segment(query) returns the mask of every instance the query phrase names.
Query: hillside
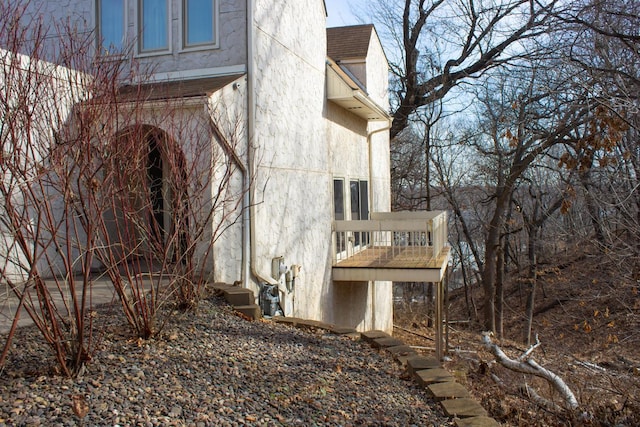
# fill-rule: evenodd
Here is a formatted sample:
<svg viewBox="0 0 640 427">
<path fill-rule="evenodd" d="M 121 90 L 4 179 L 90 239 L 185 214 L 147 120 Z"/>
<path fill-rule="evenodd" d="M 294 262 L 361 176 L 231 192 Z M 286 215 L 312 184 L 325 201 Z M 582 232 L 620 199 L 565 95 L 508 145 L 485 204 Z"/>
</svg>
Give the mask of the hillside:
<svg viewBox="0 0 640 427">
<path fill-rule="evenodd" d="M 562 258 L 541 266 L 544 271 L 539 278 L 533 329 L 542 344 L 532 352 L 532 358 L 564 379 L 576 396 L 581 406 L 579 413 L 572 414 L 535 404 L 533 396 L 522 391 L 525 383 L 545 398 L 561 404 L 558 394 L 543 380 L 510 371 L 498 364 L 481 343 L 481 329 L 477 322 L 465 322 L 467 318 L 464 293 L 460 289 L 449 295 L 449 317 L 453 322 L 449 331 L 450 360 L 446 365 L 472 391 L 494 418 L 509 426 L 587 425 L 604 426 L 640 426 L 640 283 L 621 276 L 619 266 L 595 251 L 583 251 L 567 254 Z M 505 291 L 505 339 L 497 341 L 510 358 L 519 358 L 528 348 L 522 343 L 527 288 L 513 275 Z M 406 305 L 397 312 L 396 324 L 425 335 L 434 333 L 427 326 L 419 307 L 415 302 L 411 308 Z M 396 334 L 420 347 L 433 347 L 431 340 L 396 329 Z M 473 289 L 471 293 L 477 310 L 481 310 L 481 289 Z"/>
</svg>

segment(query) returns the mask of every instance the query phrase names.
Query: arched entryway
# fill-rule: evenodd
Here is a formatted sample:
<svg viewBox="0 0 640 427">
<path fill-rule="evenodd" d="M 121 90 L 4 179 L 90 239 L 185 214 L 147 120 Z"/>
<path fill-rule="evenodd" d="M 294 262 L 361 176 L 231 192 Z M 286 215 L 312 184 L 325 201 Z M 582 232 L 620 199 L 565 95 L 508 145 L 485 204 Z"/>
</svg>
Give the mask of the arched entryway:
<svg viewBox="0 0 640 427">
<path fill-rule="evenodd" d="M 118 151 L 117 158 L 119 174 L 117 178 L 128 194 L 121 198 L 120 211 L 117 216 L 121 226 L 131 229 L 131 224 L 135 225 L 133 233 L 128 230 L 126 234 L 130 236 L 128 246 L 136 246 L 136 250 L 130 253 L 140 255 L 140 251 L 151 251 L 167 259 L 167 254 L 173 261 L 181 259 L 188 245 L 188 189 L 185 157 L 178 143 L 165 131 L 155 126 L 147 125 L 130 127 L 118 133 L 116 140 Z"/>
</svg>

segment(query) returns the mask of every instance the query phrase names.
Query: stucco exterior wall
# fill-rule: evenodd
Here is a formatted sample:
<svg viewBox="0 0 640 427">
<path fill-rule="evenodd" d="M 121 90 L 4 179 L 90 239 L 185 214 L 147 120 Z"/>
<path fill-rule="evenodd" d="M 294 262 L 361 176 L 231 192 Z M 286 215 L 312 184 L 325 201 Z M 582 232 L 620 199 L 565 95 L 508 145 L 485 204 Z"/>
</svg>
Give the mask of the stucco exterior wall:
<svg viewBox="0 0 640 427">
<path fill-rule="evenodd" d="M 184 129 L 198 136 L 192 139 L 176 132 L 162 117 L 162 109 L 149 111 L 144 118 L 147 124 L 159 127 L 183 145 L 189 161 L 189 141 L 207 142 L 209 151 L 203 158 L 230 163 L 229 153 L 220 152 L 219 142 L 209 133 L 208 122 L 212 116 L 235 146 L 239 158 L 245 161 L 255 190 L 252 206 L 254 234 L 251 251 L 255 277 L 251 275 L 251 285 L 258 295 L 258 283 L 271 276 L 273 258 L 282 257 L 286 266 L 299 265 L 301 269 L 291 293 L 281 286 L 285 314 L 367 329 L 392 330 L 392 288 L 388 282 L 333 283 L 331 276 L 332 253 L 331 226 L 333 215 L 333 178 L 343 178 L 347 187 L 350 179 L 369 182 L 370 211 L 388 211 L 390 206 L 388 131 L 376 132 L 387 124 L 371 123 L 326 100 L 326 12 L 323 0 L 300 0 L 290 1 L 254 0 L 251 25 L 252 63 L 247 64 L 247 0 L 219 0 L 219 48 L 188 51 L 181 49 L 180 0 L 172 0 L 171 51 L 151 55 L 134 55 L 142 64 L 151 66 L 156 78 L 175 80 L 249 71 L 253 74 L 223 89 L 208 100 L 177 110 L 173 117 L 186 120 Z M 209 237 L 214 237 L 219 220 L 227 231 L 215 243 L 211 257 L 213 280 L 231 282 L 242 279 L 243 263 L 241 209 L 235 203 L 242 194 L 242 174 L 236 169 L 229 186 L 230 202 L 216 212 Z M 357 65 L 373 101 L 388 109 L 386 61 L 378 40 L 374 36 L 366 63 Z M 95 26 L 94 2 L 90 0 L 33 1 L 41 7 L 36 11 L 51 20 L 72 15 L 72 21 L 89 30 Z M 134 43 L 137 30 L 136 0 L 127 0 L 126 27 L 130 42 Z M 219 174 L 212 179 L 210 197 L 217 196 Z"/>
<path fill-rule="evenodd" d="M 388 76 L 389 66 L 381 44 L 375 31 L 374 30 L 370 41 L 366 63 L 366 84 L 368 95 L 379 105 L 388 111 L 389 107 L 388 82 Z"/>
<path fill-rule="evenodd" d="M 369 174 L 369 151 L 366 121 L 327 101 L 325 94 L 325 71 L 326 37 L 324 8 L 321 1 L 277 2 L 258 0 L 256 4 L 255 66 L 256 70 L 256 107 L 254 145 L 258 148 L 257 187 L 255 216 L 256 232 L 256 269 L 260 275 L 270 276 L 272 258 L 283 256 L 285 265 L 299 264 L 302 268 L 293 293 L 282 292 L 285 314 L 356 327 L 361 330 L 378 328 L 390 331 L 392 326 L 391 284 L 353 283 L 334 283 L 331 279 L 331 222 L 333 218 L 333 178 L 339 178 L 370 181 L 370 191 L 389 191 L 389 171 Z M 372 137 L 372 159 L 383 166 L 389 162 L 380 159 L 388 155 L 388 136 Z M 373 210 L 389 210 L 389 196 L 374 197 Z M 386 70 L 382 75 L 373 77 L 386 81 Z"/>
<path fill-rule="evenodd" d="M 227 200 L 221 210 L 217 212 L 212 225 L 212 232 L 216 233 L 216 240 L 213 246 L 212 258 L 214 263 L 211 280 L 217 282 L 233 283 L 242 279 L 243 257 L 243 234 L 242 199 L 245 195 L 244 180 L 248 175 L 246 160 L 247 156 L 247 120 L 246 113 L 247 81 L 246 77 L 242 77 L 213 94 L 209 100 L 209 115 L 223 136 L 226 141 L 221 141 L 215 136 L 211 135 L 211 143 L 214 150 L 219 152 L 223 144 L 228 144 L 228 148 L 234 151 L 237 157 L 235 159 L 228 153 L 221 153 L 217 161 L 229 163 L 233 169 L 233 175 L 227 189 Z M 223 177 L 218 176 L 211 186 L 211 197 L 215 198 Z M 235 164 L 236 160 L 242 164 Z"/>
<path fill-rule="evenodd" d="M 64 258 L 67 252 L 57 250 L 51 242 L 57 239 L 58 243 L 63 242 L 66 236 L 71 235 L 81 240 L 85 237 L 78 223 L 77 230 L 67 231 L 60 223 L 64 206 L 63 195 L 65 188 L 54 171 L 46 166 L 55 144 L 55 135 L 64 138 L 68 133 L 60 131 L 67 128 L 75 104 L 87 98 L 87 93 L 84 83 L 89 81 L 86 75 L 45 61 L 32 59 L 0 48 L 0 104 L 3 113 L 0 122 L 3 161 L 0 171 L 4 193 L 10 195 L 11 205 L 0 196 L 2 221 L 0 227 L 0 280 L 25 280 L 30 272 L 30 261 L 37 267 L 38 275 L 49 276 L 61 272 L 66 273 Z M 7 226 L 12 219 L 20 223 L 21 234 L 27 241 L 26 249 L 22 249 L 12 228 Z M 78 249 L 75 243 L 70 246 L 70 259 L 77 257 Z"/>
<path fill-rule="evenodd" d="M 261 276 L 271 276 L 271 259 L 282 256 L 286 265 L 298 264 L 302 267 L 293 292 L 284 295 L 284 313 L 321 320 L 327 307 L 323 299 L 323 290 L 329 282 L 330 262 L 329 258 L 331 219 L 328 203 L 330 199 L 330 184 L 328 170 L 329 154 L 324 125 L 324 78 L 326 43 L 324 7 L 320 0 L 281 2 L 257 0 L 255 14 L 255 130 L 252 145 L 257 148 L 256 192 L 255 199 L 256 249 L 255 269 Z"/>
</svg>

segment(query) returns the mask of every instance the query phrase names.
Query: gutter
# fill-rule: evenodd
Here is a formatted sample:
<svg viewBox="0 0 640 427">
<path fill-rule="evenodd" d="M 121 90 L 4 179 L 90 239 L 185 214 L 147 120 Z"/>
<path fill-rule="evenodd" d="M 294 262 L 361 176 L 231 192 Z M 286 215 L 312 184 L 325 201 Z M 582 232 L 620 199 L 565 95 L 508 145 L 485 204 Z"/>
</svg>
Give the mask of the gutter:
<svg viewBox="0 0 640 427">
<path fill-rule="evenodd" d="M 255 0 L 247 0 L 246 5 L 247 46 L 247 165 L 248 173 L 245 177 L 245 193 L 243 201 L 243 260 L 242 279 L 243 287 L 248 288 L 251 274 L 259 283 L 263 282 L 278 286 L 278 282 L 269 275 L 260 274 L 256 267 L 257 249 L 255 231 L 256 204 L 255 199 L 255 185 L 252 185 L 252 181 L 255 176 L 255 151 L 251 148 L 255 135 L 255 84 L 254 43 L 255 39 L 254 28 L 254 12 Z"/>
</svg>

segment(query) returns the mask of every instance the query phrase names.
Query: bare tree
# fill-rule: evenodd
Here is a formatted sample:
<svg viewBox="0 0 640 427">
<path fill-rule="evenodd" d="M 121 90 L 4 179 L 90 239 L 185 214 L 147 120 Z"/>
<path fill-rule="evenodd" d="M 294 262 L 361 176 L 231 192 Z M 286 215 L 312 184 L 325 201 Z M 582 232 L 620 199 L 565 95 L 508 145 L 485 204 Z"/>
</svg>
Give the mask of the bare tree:
<svg viewBox="0 0 640 427">
<path fill-rule="evenodd" d="M 480 0 L 445 1 L 441 0 L 397 0 L 392 2 L 378 1 L 372 16 L 379 24 L 383 36 L 391 47 L 391 68 L 396 99 L 393 103 L 391 137 L 395 137 L 409 125 L 412 115 L 419 109 L 445 97 L 453 89 L 466 80 L 480 78 L 487 70 L 508 64 L 524 55 L 530 57 L 539 54 L 540 45 L 529 44 L 525 49 L 523 43 L 549 33 L 557 0 L 536 1 L 528 0 L 504 0 L 497 2 L 488 2 Z"/>
<path fill-rule="evenodd" d="M 68 23 L 54 22 L 47 26 L 27 15 L 22 2 L 13 1 L 0 4 L 0 68 L 0 133 L 2 148 L 0 197 L 2 201 L 0 220 L 3 262 L 0 266 L 0 280 L 15 297 L 4 302 L 18 304 L 13 324 L 0 359 L 0 365 L 4 362 L 22 309 L 26 311 L 50 345 L 63 372 L 70 377 L 80 372 L 93 351 L 92 287 L 97 277 L 110 278 L 127 319 L 137 337 L 147 338 L 159 332 L 172 310 L 195 308 L 214 267 L 212 249 L 215 242 L 242 215 L 241 200 L 247 185 L 236 172 L 242 168 L 243 123 L 222 92 L 215 96 L 202 96 L 198 104 L 177 97 L 169 84 L 144 85 L 149 70 L 141 70 L 125 51 L 107 59 L 95 60 L 93 34 Z M 56 50 L 48 50 L 47 40 L 56 39 Z"/>
<path fill-rule="evenodd" d="M 93 318 L 91 314 L 91 286 L 90 273 L 95 261 L 91 231 L 80 226 L 74 206 L 78 194 L 74 190 L 78 177 L 92 167 L 81 158 L 85 153 L 81 147 L 82 139 L 77 139 L 76 151 L 71 155 L 57 155 L 67 147 L 55 144 L 56 136 L 64 134 L 74 105 L 88 98 L 92 81 L 80 64 L 91 46 L 90 40 L 77 34 L 72 28 L 61 24 L 57 29 L 65 43 L 73 43 L 73 48 L 56 64 L 43 60 L 46 29 L 42 21 L 31 21 L 29 28 L 22 25 L 25 11 L 18 2 L 4 2 L 0 7 L 2 56 L 0 60 L 2 88 L 0 95 L 1 122 L 0 135 L 2 147 L 0 196 L 2 208 L 1 222 L 3 263 L 0 269 L 0 279 L 17 300 L 16 314 L 0 362 L 4 363 L 21 310 L 26 311 L 40 331 L 46 343 L 50 346 L 63 373 L 70 376 L 80 372 L 93 351 Z M 73 63 L 76 69 L 68 68 Z"/>
</svg>

